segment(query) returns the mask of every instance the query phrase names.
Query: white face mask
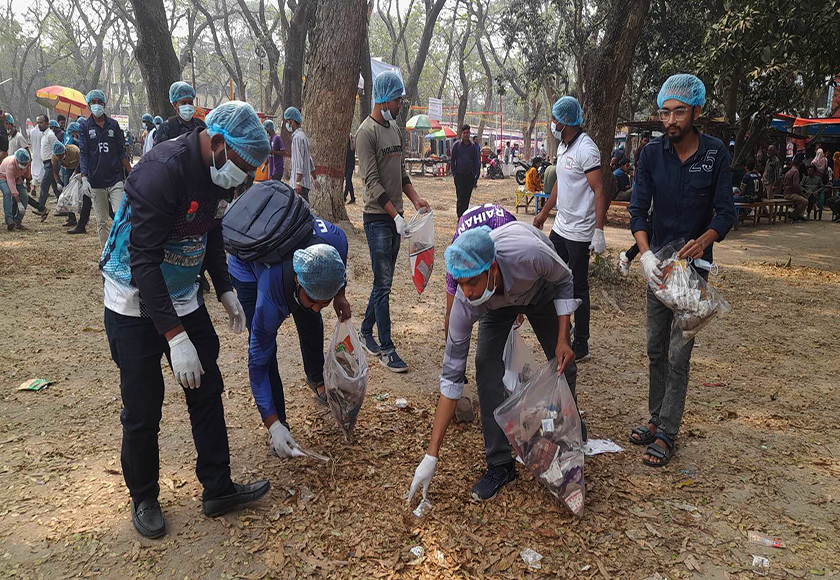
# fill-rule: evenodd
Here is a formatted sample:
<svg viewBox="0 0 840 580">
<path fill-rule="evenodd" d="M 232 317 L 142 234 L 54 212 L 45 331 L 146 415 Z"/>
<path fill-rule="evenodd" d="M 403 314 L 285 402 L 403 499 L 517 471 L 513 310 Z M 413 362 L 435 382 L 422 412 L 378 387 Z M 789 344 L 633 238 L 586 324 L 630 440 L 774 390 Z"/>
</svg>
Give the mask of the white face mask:
<svg viewBox="0 0 840 580">
<path fill-rule="evenodd" d="M 381 112 L 382 112 L 383 119 L 388 122 L 394 120 L 390 110 L 386 107 L 383 107 Z"/>
<path fill-rule="evenodd" d="M 188 122 L 193 118 L 195 109 L 193 105 L 188 104 L 184 104 L 179 106 L 179 117 L 186 122 Z"/>
<path fill-rule="evenodd" d="M 105 109 L 104 105 L 95 104 L 90 106 L 90 110 L 93 115 L 98 118 L 103 116 Z"/>
<path fill-rule="evenodd" d="M 477 307 L 485 303 L 493 296 L 495 292 L 495 288 L 491 290 L 489 287 L 490 277 L 490 272 L 488 269 L 488 277 L 487 286 L 482 296 L 478 298 L 473 300 L 467 299 L 468 303 L 473 307 Z"/>
<path fill-rule="evenodd" d="M 19 162 L 17 162 L 18 169 L 22 171 L 26 169 L 27 165 L 28 164 L 22 164 Z"/>
<path fill-rule="evenodd" d="M 291 133 L 293 132 L 293 128 L 290 122 L 287 121 L 285 124 L 285 127 L 288 132 Z"/>
<path fill-rule="evenodd" d="M 211 179 L 213 183 L 223 189 L 232 189 L 243 183 L 247 177 L 247 173 L 233 163 L 233 161 L 227 158 L 227 147 L 225 147 L 225 153 L 226 161 L 220 170 L 215 167 L 215 155 L 211 155 L 211 159 L 212 165 L 210 169 Z"/>
<path fill-rule="evenodd" d="M 565 130 L 565 126 L 558 130 L 557 125 L 553 120 L 551 124 L 551 129 L 552 133 L 557 140 L 560 141 L 562 140 L 562 132 L 564 128 Z"/>
</svg>

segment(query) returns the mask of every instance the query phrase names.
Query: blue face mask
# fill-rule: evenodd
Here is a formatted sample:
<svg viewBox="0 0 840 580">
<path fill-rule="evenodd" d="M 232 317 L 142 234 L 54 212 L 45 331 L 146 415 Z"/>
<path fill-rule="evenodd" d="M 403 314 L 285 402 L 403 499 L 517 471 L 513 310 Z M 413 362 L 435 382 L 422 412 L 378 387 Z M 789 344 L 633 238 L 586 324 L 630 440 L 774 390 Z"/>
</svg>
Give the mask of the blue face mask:
<svg viewBox="0 0 840 580">
<path fill-rule="evenodd" d="M 90 106 L 90 110 L 93 115 L 93 116 L 98 118 L 103 116 L 105 109 L 104 105 L 95 104 Z"/>
<path fill-rule="evenodd" d="M 489 287 L 490 277 L 490 272 L 488 269 L 487 282 L 487 286 L 484 292 L 481 297 L 473 300 L 467 299 L 468 302 L 471 306 L 476 307 L 480 306 L 487 302 L 493 296 L 495 292 L 495 288 L 491 290 Z"/>
<path fill-rule="evenodd" d="M 193 118 L 195 109 L 193 105 L 188 104 L 184 104 L 179 106 L 179 117 L 186 122 L 188 122 Z"/>
</svg>

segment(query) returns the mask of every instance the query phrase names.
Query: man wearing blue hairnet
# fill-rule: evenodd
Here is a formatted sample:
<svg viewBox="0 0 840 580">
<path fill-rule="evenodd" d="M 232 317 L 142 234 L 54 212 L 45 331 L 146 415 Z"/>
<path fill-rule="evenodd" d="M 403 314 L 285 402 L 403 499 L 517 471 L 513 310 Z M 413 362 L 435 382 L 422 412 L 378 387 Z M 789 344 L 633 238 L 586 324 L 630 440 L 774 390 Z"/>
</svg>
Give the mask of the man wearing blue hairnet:
<svg viewBox="0 0 840 580">
<path fill-rule="evenodd" d="M 391 372 L 407 372 L 408 366 L 399 355 L 392 340 L 389 301 L 394 271 L 402 237 L 407 235 L 406 223 L 403 217 L 403 194 L 411 201 L 416 209 L 429 208 L 429 204 L 418 196 L 405 169 L 402 132 L 396 121 L 402 106 L 403 82 L 395 72 L 383 72 L 374 79 L 374 99 L 376 103 L 370 116 L 361 123 L 356 135 L 356 150 L 359 160 L 359 171 L 364 182 L 363 205 L 363 218 L 365 233 L 369 247 L 374 278 L 373 285 L 360 331 L 366 350 L 377 357 Z M 379 344 L 373 337 L 373 325 L 378 326 Z"/>
<path fill-rule="evenodd" d="M 648 283 L 646 302 L 647 331 L 646 335 L 649 364 L 649 419 L 646 425 L 633 429 L 629 437 L 632 444 L 647 445 L 642 461 L 647 465 L 657 467 L 665 466 L 672 457 L 684 410 L 694 338 L 685 343 L 680 329 L 672 325 L 674 313 L 656 298 L 650 286 L 660 286 L 662 274 L 655 252 L 670 243 L 683 239 L 685 244 L 678 254 L 679 258 L 694 260 L 691 266 L 705 279 L 713 258 L 712 243 L 722 241 L 734 224 L 736 217 L 731 186 L 730 157 L 725 145 L 718 139 L 699 132 L 694 124 L 705 101 L 706 87 L 695 75 L 678 74 L 667 78 L 657 98 L 664 135 L 651 141 L 641 152 L 635 175 L 635 183 L 628 209 L 631 216 L 630 226 L 641 253 L 640 263 Z"/>
<path fill-rule="evenodd" d="M 0 190 L 2 194 L 5 223 L 9 232 L 17 229 L 23 231 L 29 229 L 22 224 L 28 200 L 28 192 L 29 186 L 23 182 L 31 180 L 31 157 L 26 149 L 18 149 L 11 155 L 7 155 L 0 163 Z"/>
<path fill-rule="evenodd" d="M 494 420 L 493 412 L 505 400 L 503 351 L 514 322 L 521 313 L 527 316 L 548 360 L 556 357 L 558 374 L 563 373 L 574 396 L 576 387 L 576 367 L 574 351 L 569 343 L 570 315 L 581 302 L 574 298 L 572 273 L 556 253 L 549 239 L 532 225 L 514 221 L 493 229 L 483 226 L 465 231 L 445 251 L 446 270 L 457 282 L 458 288 L 450 316 L 445 351 L 440 378 L 440 392 L 430 441 L 425 456 L 417 468 L 411 485 L 408 502 L 421 486 L 424 499 L 435 470 L 442 441 L 463 391 L 464 379 L 473 327 L 479 321 L 475 363 L 476 371 L 476 388 L 480 405 L 487 471 L 472 489 L 472 498 L 489 501 L 506 485 L 516 479 L 515 462 L 511 456 L 511 448 L 504 432 Z"/>
<path fill-rule="evenodd" d="M 154 136 L 154 145 L 190 132 L 198 128 L 206 128 L 205 122 L 194 116 L 195 112 L 194 100 L 196 95 L 193 87 L 185 81 L 177 81 L 170 86 L 169 99 L 175 113 L 160 125 Z"/>
<path fill-rule="evenodd" d="M 565 96 L 557 100 L 552 109 L 552 132 L 559 142 L 556 166 L 556 180 L 549 198 L 533 222 L 535 226 L 541 229 L 550 212 L 555 207 L 557 211 L 550 237 L 558 254 L 571 268 L 574 278 L 575 298 L 580 300 L 581 304 L 574 314 L 574 341 L 573 346 L 578 362 L 589 361 L 590 313 L 590 298 L 588 277 L 590 249 L 599 255 L 605 251 L 605 238 L 603 229 L 610 200 L 604 191 L 601 169 L 601 155 L 593 140 L 582 129 L 583 118 L 581 105 L 574 97 Z"/>
<path fill-rule="evenodd" d="M 210 274 L 217 297 L 228 314 L 231 331 L 245 331 L 244 312 L 230 284 L 220 224 L 235 188 L 268 157 L 268 140 L 254 109 L 246 103 L 233 100 L 214 109 L 207 117 L 207 129 L 199 128 L 182 138 L 162 142 L 142 158 L 126 181 L 126 199 L 117 212 L 99 264 L 104 279 L 105 327 L 113 359 L 120 370 L 123 435 L 121 459 L 125 480 L 130 493 L 132 518 L 136 531 L 147 538 L 161 537 L 167 529 L 158 502 L 158 434 L 164 391 L 161 357 L 166 355 L 177 382 L 183 387 L 197 453 L 196 473 L 204 488 L 202 505 L 205 515 L 216 516 L 258 499 L 269 490 L 268 480 L 247 485 L 233 484 L 230 474 L 230 456 L 221 394 L 224 387 L 218 363 L 219 342 L 196 278 L 202 267 Z"/>
<path fill-rule="evenodd" d="M 310 150 L 310 144 L 308 138 L 302 129 L 302 115 L 296 107 L 288 107 L 284 112 L 283 118 L 286 130 L 291 134 L 291 158 L 290 185 L 296 193 L 308 202 L 310 192 L 315 176 L 315 167 Z"/>
<path fill-rule="evenodd" d="M 124 193 L 124 180 L 131 170 L 131 166 L 126 155 L 124 134 L 117 121 L 105 113 L 107 98 L 101 90 L 95 89 L 86 94 L 86 100 L 91 113 L 90 117 L 79 120 L 79 147 L 81 156 L 79 171 L 82 177 L 82 188 L 86 196 L 90 198 L 92 207 L 97 223 L 97 230 L 101 249 L 105 245 L 109 231 L 109 221 L 111 212 L 116 213 L 122 201 Z M 67 232 L 71 234 L 85 233 L 90 210 L 85 211 L 83 206 L 77 226 Z"/>
<path fill-rule="evenodd" d="M 41 169 L 40 194 L 38 198 L 38 204 L 40 208 L 44 208 L 49 195 L 50 188 L 52 188 L 57 199 L 59 195 L 57 184 L 53 176 L 51 161 L 53 143 L 57 142 L 58 140 L 53 130 L 53 122 L 56 127 L 58 123 L 51 119 L 50 121 L 47 115 L 42 114 L 37 116 L 38 127 L 41 133 L 39 158 L 41 159 L 42 167 Z M 46 217 L 46 210 L 44 210 L 42 217 Z"/>
</svg>

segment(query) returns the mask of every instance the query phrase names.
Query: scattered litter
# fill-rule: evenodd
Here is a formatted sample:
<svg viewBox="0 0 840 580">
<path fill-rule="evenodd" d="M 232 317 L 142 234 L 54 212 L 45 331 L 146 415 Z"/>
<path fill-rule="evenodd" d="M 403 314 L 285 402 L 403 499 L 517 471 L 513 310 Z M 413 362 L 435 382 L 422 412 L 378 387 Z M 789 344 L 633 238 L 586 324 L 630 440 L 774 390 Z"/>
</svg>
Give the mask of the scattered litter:
<svg viewBox="0 0 840 580">
<path fill-rule="evenodd" d="M 543 557 L 542 555 L 535 551 L 529 548 L 523 549 L 520 553 L 522 560 L 527 564 L 529 568 L 536 569 L 541 569 L 541 565 L 540 561 Z"/>
<path fill-rule="evenodd" d="M 326 456 L 317 453 L 311 450 L 302 447 L 295 442 L 294 443 L 294 447 L 303 454 L 308 457 L 326 462 L 329 462 L 330 458 Z"/>
<path fill-rule="evenodd" d="M 780 538 L 772 538 L 756 531 L 749 531 L 748 538 L 749 543 L 761 545 L 769 547 L 782 549 L 787 547 Z"/>
<path fill-rule="evenodd" d="M 390 393 L 386 392 L 382 393 L 379 393 L 375 395 L 374 394 L 374 399 L 381 402 L 386 400 L 390 397 Z"/>
<path fill-rule="evenodd" d="M 691 478 L 695 478 L 697 473 L 695 468 L 692 466 L 686 468 L 679 471 L 680 474 L 686 475 L 690 477 Z"/>
<path fill-rule="evenodd" d="M 692 517 L 696 519 L 700 519 L 701 515 L 697 507 L 692 505 L 673 502 L 665 502 L 676 508 L 683 510 L 689 513 Z"/>
<path fill-rule="evenodd" d="M 436 553 L 436 558 L 438 565 L 443 566 L 445 565 L 445 558 L 443 553 L 439 550 L 437 550 Z"/>
<path fill-rule="evenodd" d="M 17 390 L 20 391 L 39 391 L 45 388 L 54 383 L 45 379 L 40 378 L 36 378 L 25 382 L 20 385 Z"/>
<path fill-rule="evenodd" d="M 432 504 L 430 500 L 424 498 L 417 507 L 412 513 L 417 517 L 420 518 L 430 512 L 432 508 Z"/>
<path fill-rule="evenodd" d="M 770 567 L 770 562 L 767 558 L 757 555 L 753 555 L 752 566 L 753 571 L 758 574 L 763 576 L 766 575 Z"/>
<path fill-rule="evenodd" d="M 408 406 L 408 402 L 405 398 L 400 398 L 395 401 L 395 406 L 400 409 L 404 409 Z"/>
<path fill-rule="evenodd" d="M 415 557 L 415 558 L 419 558 L 423 557 L 424 553 L 424 551 L 423 547 L 418 545 L 411 548 L 410 551 Z"/>
<path fill-rule="evenodd" d="M 588 571 L 590 568 L 591 570 L 591 565 L 588 565 L 588 564 L 578 569 L 581 571 Z"/>
<path fill-rule="evenodd" d="M 309 501 L 315 497 L 315 496 L 307 486 L 303 485 L 300 489 L 300 499 L 303 501 Z"/>
<path fill-rule="evenodd" d="M 589 439 L 584 445 L 584 454 L 587 456 L 592 456 L 604 453 L 615 453 L 622 452 L 623 448 L 618 445 L 611 440 L 607 439 L 599 439 L 595 440 Z"/>
</svg>

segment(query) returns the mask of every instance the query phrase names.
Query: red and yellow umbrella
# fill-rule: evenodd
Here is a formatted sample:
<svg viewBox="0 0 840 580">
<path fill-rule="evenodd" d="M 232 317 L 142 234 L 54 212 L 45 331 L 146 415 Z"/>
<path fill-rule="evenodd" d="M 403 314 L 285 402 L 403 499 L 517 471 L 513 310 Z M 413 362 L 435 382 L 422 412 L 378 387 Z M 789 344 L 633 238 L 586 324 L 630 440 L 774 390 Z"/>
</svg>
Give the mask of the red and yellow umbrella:
<svg viewBox="0 0 840 580">
<path fill-rule="evenodd" d="M 49 86 L 36 91 L 35 98 L 36 102 L 44 106 L 55 110 L 56 113 L 63 114 L 72 119 L 81 116 L 88 116 L 89 114 L 85 99 L 81 92 L 74 89 L 60 86 Z"/>
</svg>

